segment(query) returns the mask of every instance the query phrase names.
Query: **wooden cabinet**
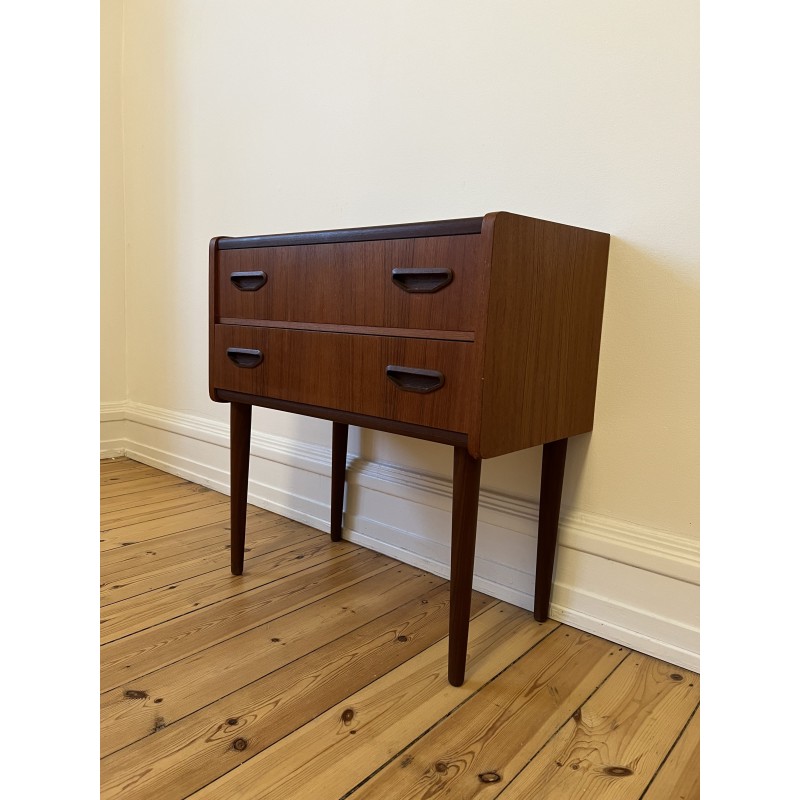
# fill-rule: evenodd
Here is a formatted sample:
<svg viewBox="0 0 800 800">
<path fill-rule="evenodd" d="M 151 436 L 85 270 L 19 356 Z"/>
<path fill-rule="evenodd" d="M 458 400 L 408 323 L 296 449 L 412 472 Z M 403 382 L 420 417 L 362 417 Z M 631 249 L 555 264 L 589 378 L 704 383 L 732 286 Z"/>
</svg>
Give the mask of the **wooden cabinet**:
<svg viewBox="0 0 800 800">
<path fill-rule="evenodd" d="M 332 538 L 340 538 L 348 424 L 354 424 L 454 445 L 454 475 L 449 679 L 456 686 L 464 680 L 481 459 L 544 444 L 534 615 L 540 620 L 547 618 L 567 438 L 592 430 L 609 235 L 501 211 L 476 218 L 305 233 L 212 239 L 210 251 L 210 393 L 213 400 L 231 403 L 232 571 L 242 574 L 251 406 L 259 405 L 333 420 Z"/>
</svg>

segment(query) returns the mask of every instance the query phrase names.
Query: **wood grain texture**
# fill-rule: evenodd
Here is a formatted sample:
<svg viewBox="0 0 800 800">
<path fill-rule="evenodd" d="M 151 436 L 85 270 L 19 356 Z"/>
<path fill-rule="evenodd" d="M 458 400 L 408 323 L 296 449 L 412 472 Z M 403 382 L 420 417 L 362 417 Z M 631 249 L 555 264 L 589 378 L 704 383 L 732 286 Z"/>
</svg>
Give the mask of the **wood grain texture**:
<svg viewBox="0 0 800 800">
<path fill-rule="evenodd" d="M 229 512 L 224 504 L 216 504 L 210 507 L 183 511 L 167 516 L 114 528 L 103 532 L 101 550 L 106 550 L 157 539 L 169 534 L 189 530 L 214 522 L 225 523 L 229 518 Z"/>
<path fill-rule="evenodd" d="M 103 757 L 153 733 L 155 717 L 160 718 L 162 727 L 166 727 L 226 695 L 283 667 L 400 606 L 425 596 L 426 592 L 443 585 L 443 581 L 406 565 L 393 565 L 387 570 L 271 622 L 267 622 L 240 635 L 226 640 L 197 654 L 130 682 L 101 696 L 101 748 Z"/>
<path fill-rule="evenodd" d="M 230 562 L 230 547 L 218 541 L 211 546 L 197 546 L 183 553 L 179 562 L 173 558 L 166 558 L 152 564 L 150 570 L 143 573 L 138 566 L 115 575 L 101 587 L 101 607 L 176 584 L 184 580 L 224 569 Z M 299 532 L 290 525 L 256 527 L 251 531 L 247 549 L 249 558 L 255 558 L 317 538 L 317 533 L 310 530 Z"/>
<path fill-rule="evenodd" d="M 227 571 L 227 526 L 219 521 L 146 539 L 102 552 L 101 579 L 103 592 L 139 592 L 104 609 L 127 608 L 128 623 L 121 637 L 101 647 L 102 797 L 313 798 L 317 800 L 510 796 L 513 786 L 556 757 L 554 744 L 581 755 L 581 762 L 616 766 L 574 786 L 556 768 L 535 791 L 543 797 L 587 796 L 623 800 L 694 798 L 698 775 L 696 699 L 696 676 L 633 653 L 615 670 L 626 650 L 552 621 L 537 623 L 530 612 L 474 594 L 468 669 L 465 685 L 455 688 L 445 681 L 448 651 L 448 584 L 444 580 L 360 547 L 339 555 L 327 535 L 248 506 L 248 572 L 302 553 L 302 542 L 320 542 L 330 554 L 270 582 L 267 566 L 249 588 Z M 169 486 L 101 500 L 101 511 L 125 499 L 133 513 L 163 501 Z M 160 524 L 158 516 L 133 523 Z M 580 736 L 566 736 L 580 724 Z"/>
<path fill-rule="evenodd" d="M 115 470 L 131 468 L 142 468 L 147 466 L 126 456 L 118 456 L 109 458 L 101 458 L 100 463 L 100 472 L 101 476 Z"/>
<path fill-rule="evenodd" d="M 189 486 L 188 482 L 177 476 L 161 473 L 157 476 L 149 476 L 103 486 L 101 486 L 100 493 L 101 500 L 115 498 L 151 489 L 172 486 Z"/>
<path fill-rule="evenodd" d="M 217 388 L 342 410 L 424 426 L 464 432 L 467 428 L 471 398 L 475 391 L 475 347 L 468 343 L 337 334 L 241 326 L 218 326 L 215 335 L 215 383 Z M 445 375 L 445 385 L 435 392 L 424 394 L 400 390 L 384 373 L 389 365 L 439 371 Z M 233 364 L 225 353 L 231 347 L 258 349 L 265 355 L 262 363 L 254 369 L 243 369 Z"/>
<path fill-rule="evenodd" d="M 134 632 L 145 626 L 154 625 L 172 618 L 212 604 L 232 595 L 242 593 L 305 569 L 311 565 L 336 558 L 354 550 L 355 546 L 345 541 L 334 543 L 317 537 L 249 560 L 251 568 L 246 575 L 226 577 L 223 570 L 195 576 L 178 584 L 156 589 L 143 596 L 135 596 L 106 607 L 100 620 L 101 642 L 109 642 Z"/>
<path fill-rule="evenodd" d="M 101 569 L 104 579 L 116 577 L 122 570 L 130 575 L 144 574 L 153 569 L 152 565 L 163 558 L 170 558 L 175 564 L 186 558 L 187 553 L 196 551 L 213 542 L 221 542 L 222 546 L 229 544 L 228 539 L 230 527 L 227 518 L 221 522 L 208 524 L 175 533 L 158 539 L 132 543 L 127 546 L 101 551 Z M 251 525 L 265 528 L 285 523 L 285 519 L 266 511 L 250 507 L 248 513 Z"/>
<path fill-rule="evenodd" d="M 322 562 L 302 571 L 260 586 L 243 594 L 232 594 L 209 606 L 195 608 L 189 613 L 150 626 L 146 612 L 138 631 L 103 646 L 101 670 L 101 690 L 106 691 L 192 655 L 225 640 L 298 609 L 383 571 L 393 562 L 380 554 L 358 550 L 339 558 Z"/>
<path fill-rule="evenodd" d="M 451 797 L 460 799 L 497 797 L 512 779 L 563 724 L 565 715 L 578 708 L 630 652 L 626 649 L 564 626 L 554 629 L 552 633 L 508 668 L 499 680 L 489 684 L 403 752 L 403 756 L 390 762 L 353 798 L 386 797 L 407 800 L 422 798 Z M 497 775 L 496 781 L 487 784 L 480 776 Z"/>
<path fill-rule="evenodd" d="M 446 641 L 441 641 L 323 713 L 282 740 L 200 792 L 198 798 L 258 800 L 309 797 L 327 800 L 342 797 L 382 767 L 406 746 L 427 731 L 473 693 L 477 688 L 495 679 L 507 665 L 541 642 L 557 625 L 551 621 L 541 626 L 523 611 L 499 603 L 488 608 L 473 620 L 472 660 L 473 668 L 467 684 L 456 688 L 441 680 L 447 647 Z M 381 798 L 394 796 L 385 783 L 373 792 L 371 779 L 352 798 Z M 398 763 L 408 761 L 405 751 Z"/>
<path fill-rule="evenodd" d="M 645 793 L 642 800 L 699 800 L 700 796 L 700 712 L 698 708 L 676 744 Z"/>
<path fill-rule="evenodd" d="M 100 477 L 100 483 L 101 487 L 134 479 L 149 477 L 156 477 L 160 475 L 159 471 L 148 466 L 131 462 L 134 466 L 126 466 L 122 469 L 110 470 L 101 470 Z"/>
<path fill-rule="evenodd" d="M 477 256 L 480 245 L 480 235 L 402 239 L 352 243 L 339 243 L 220 251 L 218 258 L 215 307 L 217 318 L 251 319 L 295 323 L 314 323 L 325 326 L 336 325 L 471 332 L 475 329 L 477 309 L 481 300 L 477 290 L 481 281 Z M 410 294 L 392 282 L 392 269 L 397 268 L 432 268 L 449 268 L 453 273 L 453 282 L 437 292 L 429 294 Z M 267 284 L 255 291 L 240 291 L 230 280 L 231 273 L 262 270 L 267 276 Z"/>
<path fill-rule="evenodd" d="M 609 240 L 606 234 L 498 211 L 484 227 L 492 236 L 491 274 L 486 324 L 479 454 L 487 458 L 586 432 L 592 429 Z"/>
<path fill-rule="evenodd" d="M 619 800 L 641 796 L 699 701 L 699 679 L 695 674 L 634 652 L 571 718 L 510 784 L 503 794 L 504 800 L 526 800 L 532 797 L 564 798 L 589 797 L 598 800 Z"/>
<path fill-rule="evenodd" d="M 227 503 L 228 498 L 218 492 L 213 491 L 204 487 L 198 487 L 201 491 L 189 493 L 174 498 L 158 501 L 152 503 L 123 508 L 116 511 L 101 514 L 100 521 L 101 533 L 109 530 L 158 519 L 176 514 L 220 504 Z"/>
<path fill-rule="evenodd" d="M 446 633 L 448 600 L 446 587 L 439 587 L 315 651 L 298 663 L 292 664 L 248 685 L 149 737 L 102 759 L 103 798 L 150 798 L 157 794 L 160 799 L 182 798 L 202 788 L 221 774 L 236 767 L 314 717 L 322 696 L 329 704 L 338 702 L 441 639 Z M 476 613 L 490 603 L 489 597 L 476 596 Z"/>
<path fill-rule="evenodd" d="M 143 499 L 149 504 L 183 498 L 188 498 L 211 490 L 206 487 L 184 481 L 183 483 L 171 484 L 154 490 L 146 488 L 111 498 L 102 498 L 101 515 L 101 520 L 114 513 L 128 509 L 140 510 L 144 504 Z"/>
</svg>

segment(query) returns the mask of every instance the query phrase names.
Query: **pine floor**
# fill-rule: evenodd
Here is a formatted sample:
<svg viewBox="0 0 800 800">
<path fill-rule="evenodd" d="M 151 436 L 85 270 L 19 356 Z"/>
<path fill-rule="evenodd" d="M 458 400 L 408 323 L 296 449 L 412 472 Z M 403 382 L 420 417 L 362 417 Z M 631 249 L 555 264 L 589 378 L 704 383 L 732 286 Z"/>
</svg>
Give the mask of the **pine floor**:
<svg viewBox="0 0 800 800">
<path fill-rule="evenodd" d="M 347 542 L 331 543 L 328 535 L 250 506 L 245 574 L 234 578 L 228 570 L 228 497 L 125 458 L 101 462 L 101 797 L 130 799 L 225 798 L 337 799 L 524 798 L 680 800 L 699 797 L 699 676 L 551 620 L 539 625 L 528 612 L 475 592 L 466 681 L 459 689 L 446 683 L 448 583 L 443 579 Z"/>
</svg>

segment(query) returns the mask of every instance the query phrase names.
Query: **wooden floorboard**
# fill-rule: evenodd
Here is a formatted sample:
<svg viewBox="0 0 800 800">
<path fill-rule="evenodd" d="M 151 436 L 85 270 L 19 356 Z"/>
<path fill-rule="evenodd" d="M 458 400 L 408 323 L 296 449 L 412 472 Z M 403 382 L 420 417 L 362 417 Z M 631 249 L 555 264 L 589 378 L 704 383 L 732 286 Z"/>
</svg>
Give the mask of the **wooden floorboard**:
<svg viewBox="0 0 800 800">
<path fill-rule="evenodd" d="M 150 570 L 152 564 L 167 558 L 177 559 L 176 563 L 181 563 L 180 558 L 194 555 L 199 547 L 217 543 L 223 547 L 229 544 L 230 528 L 228 519 L 220 522 L 204 525 L 160 538 L 156 541 L 128 542 L 124 547 L 110 548 L 101 552 L 100 559 L 104 579 L 123 570 L 138 570 L 142 573 Z M 248 507 L 248 531 L 290 522 L 270 512 Z"/>
<path fill-rule="evenodd" d="M 135 465 L 135 462 L 130 462 L 136 466 L 130 466 L 112 471 L 105 470 L 101 470 L 100 483 L 101 487 L 108 486 L 113 484 L 124 483 L 131 480 L 137 480 L 149 477 L 161 477 L 159 471 L 153 468 L 142 465 Z"/>
<path fill-rule="evenodd" d="M 165 487 L 156 489 L 143 489 L 114 498 L 103 498 L 101 508 L 101 520 L 106 516 L 125 509 L 141 509 L 145 503 L 154 503 L 165 500 L 185 498 L 198 494 L 209 492 L 209 488 L 185 482 L 175 485 L 169 485 Z"/>
<path fill-rule="evenodd" d="M 663 764 L 645 793 L 642 800 L 697 800 L 700 796 L 700 713 L 699 707 L 686 727 L 676 745 Z"/>
<path fill-rule="evenodd" d="M 408 799 L 440 794 L 461 798 L 495 797 L 504 789 L 510 777 L 518 773 L 564 722 L 564 714 L 574 712 L 629 654 L 629 650 L 561 625 L 539 645 L 526 653 L 503 673 L 501 678 L 484 687 L 455 712 L 405 751 L 402 758 L 394 760 L 377 776 L 352 797 L 389 796 Z M 482 782 L 479 775 L 499 775 L 502 780 L 489 784 Z"/>
<path fill-rule="evenodd" d="M 101 462 L 101 796 L 105 798 L 266 798 L 330 800 L 380 798 L 606 798 L 610 800 L 695 800 L 699 795 L 699 676 L 555 622 L 537 623 L 531 613 L 474 592 L 466 682 L 457 688 L 447 684 L 448 581 L 347 542 L 332 543 L 326 534 L 249 506 L 245 575 L 230 575 L 228 497 L 125 458 Z"/>
<path fill-rule="evenodd" d="M 113 582 L 106 583 L 101 589 L 101 607 L 158 589 L 179 584 L 186 579 L 221 570 L 229 570 L 230 548 L 218 541 L 210 545 L 199 546 L 188 555 L 179 555 L 163 558 L 151 564 L 148 572 L 142 572 L 139 566 L 116 572 L 113 576 Z M 274 524 L 268 527 L 251 526 L 248 539 L 248 558 L 252 560 L 286 548 L 298 545 L 312 539 L 319 543 L 317 532 L 309 529 L 297 530 L 295 526 Z M 292 557 L 296 560 L 303 554 L 296 546 Z"/>
<path fill-rule="evenodd" d="M 385 570 L 391 562 L 383 556 L 365 551 L 356 551 L 333 562 L 326 562 L 241 595 L 235 595 L 210 606 L 134 633 L 104 646 L 101 662 L 101 687 L 104 691 L 210 647 L 220 641 L 282 616 Z"/>
<path fill-rule="evenodd" d="M 224 504 L 220 504 L 205 508 L 185 511 L 144 522 L 127 525 L 103 532 L 101 537 L 105 540 L 100 550 L 106 550 L 132 543 L 137 543 L 154 539 L 173 533 L 185 531 L 212 523 L 217 522 L 224 524 L 229 520 L 229 508 Z"/>
<path fill-rule="evenodd" d="M 392 780 L 375 792 L 369 778 L 387 765 L 396 762 L 403 768 L 411 764 L 406 748 L 501 674 L 509 664 L 539 643 L 558 626 L 555 622 L 537 623 L 528 612 L 495 604 L 472 620 L 470 635 L 470 669 L 463 687 L 451 687 L 446 680 L 447 639 L 443 637 L 435 644 L 300 728 L 233 772 L 209 785 L 199 796 L 227 798 L 248 797 L 271 798 L 313 796 L 337 798 L 363 783 L 359 794 L 364 797 L 405 796 L 395 795 Z"/>
<path fill-rule="evenodd" d="M 100 490 L 101 501 L 141 492 L 146 490 L 171 486 L 188 486 L 189 482 L 179 477 L 163 473 L 152 476 L 148 474 L 143 477 L 138 476 L 134 479 L 107 485 L 101 485 Z"/>
<path fill-rule="evenodd" d="M 387 565 L 385 570 L 359 583 L 215 645 L 194 656 L 182 660 L 123 685 L 123 691 L 113 690 L 101 695 L 101 735 L 104 753 L 114 751 L 149 734 L 157 717 L 170 724 L 212 703 L 219 698 L 255 681 L 301 658 L 308 653 L 361 627 L 371 620 L 376 606 L 393 608 L 421 597 L 433 587 L 445 583 L 407 565 Z M 393 575 L 385 575 L 390 568 Z"/>
<path fill-rule="evenodd" d="M 512 781 L 502 796 L 508 800 L 538 797 L 545 793 L 557 797 L 589 797 L 611 800 L 642 795 L 697 706 L 699 698 L 699 681 L 696 675 L 635 652 L 628 657 L 600 688 L 568 719 L 558 732 Z"/>
<path fill-rule="evenodd" d="M 124 508 L 117 511 L 101 515 L 101 532 L 134 524 L 146 522 L 184 512 L 219 504 L 228 505 L 228 498 L 219 493 L 208 490 L 204 492 L 196 492 L 191 494 L 132 508 Z"/>
<path fill-rule="evenodd" d="M 156 588 L 149 592 L 126 599 L 103 608 L 101 620 L 101 642 L 106 643 L 138 631 L 218 602 L 232 596 L 245 593 L 298 572 L 304 572 L 311 566 L 331 561 L 354 550 L 355 546 L 345 541 L 332 543 L 321 537 L 313 537 L 297 545 L 291 544 L 275 551 L 267 552 L 248 560 L 248 568 L 242 576 L 231 576 L 227 567 L 211 572 L 188 577 L 178 583 Z"/>
</svg>

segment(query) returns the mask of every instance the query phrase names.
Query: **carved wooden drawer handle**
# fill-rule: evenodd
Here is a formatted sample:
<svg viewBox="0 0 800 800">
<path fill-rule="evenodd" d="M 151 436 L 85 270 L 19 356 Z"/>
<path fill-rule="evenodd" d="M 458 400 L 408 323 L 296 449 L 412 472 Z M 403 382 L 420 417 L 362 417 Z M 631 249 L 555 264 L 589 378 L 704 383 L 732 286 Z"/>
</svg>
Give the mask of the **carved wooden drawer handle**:
<svg viewBox="0 0 800 800">
<path fill-rule="evenodd" d="M 254 368 L 260 364 L 263 360 L 263 353 L 257 349 L 231 347 L 226 350 L 227 357 L 237 366 L 244 368 Z"/>
<path fill-rule="evenodd" d="M 392 281 L 404 291 L 412 293 L 433 293 L 447 286 L 453 279 L 452 269 L 444 268 L 394 268 L 392 272 Z"/>
<path fill-rule="evenodd" d="M 267 275 L 262 271 L 247 271 L 243 272 L 232 272 L 229 278 L 236 288 L 242 291 L 255 291 L 262 287 L 267 282 Z"/>
<path fill-rule="evenodd" d="M 428 393 L 438 390 L 444 385 L 445 379 L 444 375 L 439 371 L 410 368 L 399 366 L 391 365 L 386 367 L 386 374 L 389 379 L 402 390 L 423 393 Z"/>
</svg>

